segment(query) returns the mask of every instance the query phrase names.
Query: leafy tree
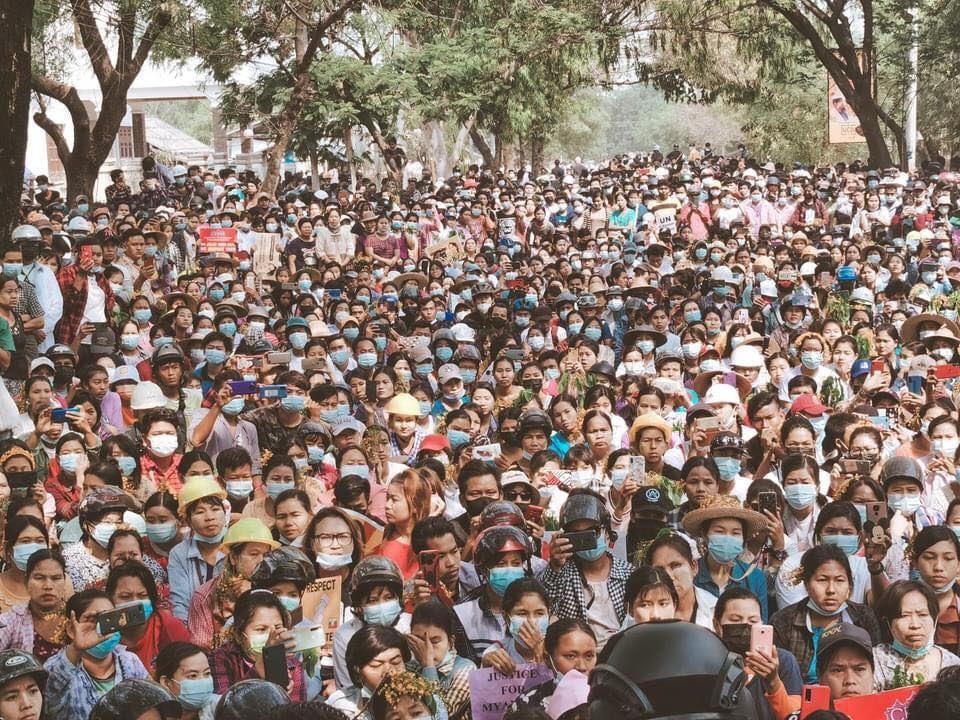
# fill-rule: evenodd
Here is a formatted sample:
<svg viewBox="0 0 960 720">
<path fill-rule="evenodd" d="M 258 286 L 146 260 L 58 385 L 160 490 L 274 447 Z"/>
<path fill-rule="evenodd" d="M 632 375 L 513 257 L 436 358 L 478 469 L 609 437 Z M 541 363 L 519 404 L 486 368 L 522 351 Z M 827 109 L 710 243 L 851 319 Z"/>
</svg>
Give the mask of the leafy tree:
<svg viewBox="0 0 960 720">
<path fill-rule="evenodd" d="M 78 194 L 91 194 L 100 168 L 110 153 L 126 109 L 128 90 L 153 52 L 158 50 L 169 55 L 179 54 L 183 49 L 170 42 L 171 28 L 181 25 L 186 15 L 186 7 L 163 0 L 121 0 L 109 3 L 102 0 L 71 0 L 63 5 L 46 4 L 34 29 L 36 43 L 53 48 L 70 41 L 64 37 L 70 28 L 75 27 L 101 92 L 101 108 L 96 120 L 92 120 L 76 89 L 65 80 L 62 65 L 34 61 L 30 87 L 37 93 L 39 108 L 33 119 L 53 140 L 67 176 L 67 197 L 71 199 Z M 50 100 L 62 103 L 70 114 L 73 127 L 72 146 L 62 129 L 46 114 Z"/>
</svg>

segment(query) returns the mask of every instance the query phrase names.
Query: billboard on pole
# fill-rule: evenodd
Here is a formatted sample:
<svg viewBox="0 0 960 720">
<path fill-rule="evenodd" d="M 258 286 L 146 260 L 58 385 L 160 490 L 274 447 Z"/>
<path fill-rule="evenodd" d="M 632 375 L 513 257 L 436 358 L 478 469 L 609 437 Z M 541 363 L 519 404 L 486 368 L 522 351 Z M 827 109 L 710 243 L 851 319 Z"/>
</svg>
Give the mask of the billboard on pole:
<svg viewBox="0 0 960 720">
<path fill-rule="evenodd" d="M 828 71 L 827 76 L 828 106 L 828 142 L 831 144 L 862 143 L 866 142 L 859 119 L 836 84 L 833 78 Z M 858 60 L 862 68 L 864 61 L 864 54 L 858 50 Z"/>
</svg>

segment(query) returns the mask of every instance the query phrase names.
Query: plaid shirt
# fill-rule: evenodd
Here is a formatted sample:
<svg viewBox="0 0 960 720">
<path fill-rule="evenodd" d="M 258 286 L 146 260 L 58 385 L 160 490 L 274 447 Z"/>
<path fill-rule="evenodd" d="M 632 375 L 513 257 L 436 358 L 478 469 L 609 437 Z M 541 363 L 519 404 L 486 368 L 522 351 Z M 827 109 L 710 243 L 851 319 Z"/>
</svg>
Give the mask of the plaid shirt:
<svg viewBox="0 0 960 720">
<path fill-rule="evenodd" d="M 57 328 L 56 337 L 57 341 L 72 346 L 81 325 L 86 309 L 88 293 L 86 283 L 81 291 L 73 285 L 79 269 L 78 265 L 72 265 L 64 268 L 57 274 L 57 278 L 63 298 L 63 314 Z M 102 273 L 95 277 L 98 285 L 105 295 L 105 316 L 109 318 L 115 301 L 113 291 Z"/>
<path fill-rule="evenodd" d="M 771 615 L 770 622 L 774 629 L 775 646 L 791 651 L 800 665 L 801 676 L 808 679 L 810 675 L 810 666 L 815 654 L 813 633 L 808 626 L 807 597 L 802 600 L 784 608 Z M 867 631 L 875 645 L 881 642 L 880 625 L 872 609 L 868 606 L 855 603 L 848 603 L 847 607 L 836 620 L 852 623 Z"/>
<path fill-rule="evenodd" d="M 232 640 L 217 648 L 209 657 L 212 676 L 214 680 L 214 691 L 219 694 L 225 693 L 231 686 L 240 681 L 248 679 L 262 679 L 257 673 L 254 664 L 237 644 Z M 300 661 L 292 656 L 287 656 L 287 663 L 288 673 L 293 685 L 290 697 L 293 702 L 302 702 L 306 700 L 306 695 L 303 669 Z"/>
<path fill-rule="evenodd" d="M 549 566 L 539 575 L 540 582 L 547 588 L 551 607 L 557 618 L 573 618 L 586 621 L 589 604 L 586 600 L 585 581 L 577 560 L 574 556 L 558 573 Z M 612 564 L 607 583 L 608 591 L 619 621 L 622 623 L 626 615 L 625 598 L 625 583 L 631 571 L 630 565 L 619 559 L 611 556 Z"/>
<path fill-rule="evenodd" d="M 44 694 L 45 717 L 55 720 L 87 720 L 94 706 L 105 693 L 97 687 L 93 678 L 88 674 L 82 662 L 75 666 L 67 659 L 65 650 L 61 650 L 44 664 L 48 677 Z M 115 673 L 113 680 L 117 684 L 128 679 L 149 679 L 149 674 L 138 657 L 121 646 L 113 650 Z"/>
</svg>

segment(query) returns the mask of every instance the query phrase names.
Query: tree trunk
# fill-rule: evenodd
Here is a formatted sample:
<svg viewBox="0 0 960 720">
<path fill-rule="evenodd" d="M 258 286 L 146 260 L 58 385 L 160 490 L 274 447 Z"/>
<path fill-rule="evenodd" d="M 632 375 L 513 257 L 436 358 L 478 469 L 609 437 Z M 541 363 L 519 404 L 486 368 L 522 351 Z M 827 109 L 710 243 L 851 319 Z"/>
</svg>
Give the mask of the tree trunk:
<svg viewBox="0 0 960 720">
<path fill-rule="evenodd" d="M 531 152 L 530 163 L 533 168 L 536 168 L 544 164 L 545 146 L 545 138 L 541 135 L 535 135 L 531 141 Z"/>
<path fill-rule="evenodd" d="M 319 158 L 316 152 L 312 152 L 309 157 L 312 183 L 311 186 L 314 191 L 318 190 L 320 186 Z"/>
<path fill-rule="evenodd" d="M 19 222 L 20 199 L 22 194 L 30 99 L 31 43 L 33 0 L 0 0 L 0 19 L 3 23 L 4 32 L 0 38 L 0 94 L 0 150 L 0 235 L 9 239 L 12 230 Z"/>
<path fill-rule="evenodd" d="M 350 192 L 355 191 L 357 186 L 357 172 L 353 142 L 353 131 L 352 127 L 348 127 L 344 132 L 343 142 L 344 141 L 346 159 L 350 174 Z M 341 178 L 341 185 L 343 181 Z"/>
<path fill-rule="evenodd" d="M 483 164 L 489 168 L 495 167 L 495 157 L 493 151 L 477 127 L 474 124 L 469 131 L 470 137 L 478 151 L 481 155 L 483 160 Z"/>
</svg>

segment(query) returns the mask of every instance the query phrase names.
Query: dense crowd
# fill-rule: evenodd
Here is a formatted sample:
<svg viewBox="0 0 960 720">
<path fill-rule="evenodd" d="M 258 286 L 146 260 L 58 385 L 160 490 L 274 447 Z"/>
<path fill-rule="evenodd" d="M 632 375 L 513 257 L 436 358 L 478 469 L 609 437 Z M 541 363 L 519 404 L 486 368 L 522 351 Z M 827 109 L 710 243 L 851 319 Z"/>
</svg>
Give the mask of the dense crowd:
<svg viewBox="0 0 960 720">
<path fill-rule="evenodd" d="M 3 500 L 3 569 L 0 573 L 0 717 L 4 720 L 436 719 L 478 717 L 477 679 L 547 675 L 513 694 L 495 716 L 517 720 L 658 717 L 846 718 L 835 704 L 913 686 L 908 717 L 938 720 L 960 713 L 960 385 L 960 175 L 936 161 L 909 175 L 895 168 L 759 164 L 745 152 L 716 156 L 708 145 L 513 171 L 471 167 L 437 179 L 393 148 L 388 179 L 347 186 L 335 170 L 314 181 L 293 174 L 275 191 L 248 171 L 165 165 L 147 157 L 135 188 L 116 170 L 102 196 L 63 198 L 43 175 L 25 192 L 21 224 L 0 246 L 0 496 Z"/>
</svg>

